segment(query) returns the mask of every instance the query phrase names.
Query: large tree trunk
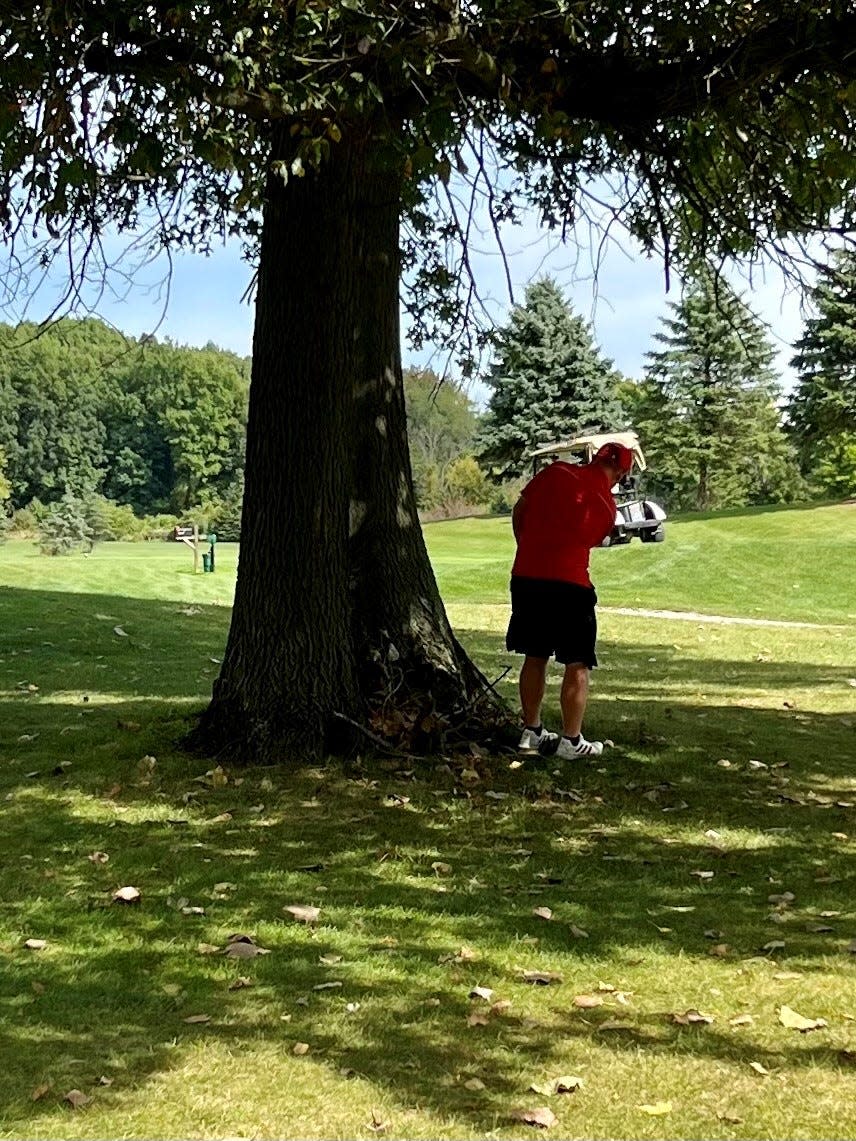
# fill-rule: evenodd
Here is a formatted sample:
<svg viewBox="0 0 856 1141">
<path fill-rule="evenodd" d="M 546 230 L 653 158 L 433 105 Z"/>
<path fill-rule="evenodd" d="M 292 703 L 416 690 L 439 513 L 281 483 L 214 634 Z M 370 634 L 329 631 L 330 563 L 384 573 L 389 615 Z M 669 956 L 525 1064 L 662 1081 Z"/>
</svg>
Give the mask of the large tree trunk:
<svg viewBox="0 0 856 1141">
<path fill-rule="evenodd" d="M 285 182 L 274 173 L 269 180 L 259 267 L 240 560 L 233 617 L 222 670 L 195 740 L 209 750 L 225 750 L 245 759 L 307 759 L 353 740 L 358 726 L 415 745 L 436 744 L 451 725 L 460 730 L 474 715 L 502 720 L 500 708 L 452 635 L 430 566 L 416 512 L 408 454 L 398 326 L 400 174 L 375 156 L 370 135 L 354 133 L 335 146 L 321 171 Z M 288 158 L 288 139 L 275 142 L 273 159 Z"/>
</svg>

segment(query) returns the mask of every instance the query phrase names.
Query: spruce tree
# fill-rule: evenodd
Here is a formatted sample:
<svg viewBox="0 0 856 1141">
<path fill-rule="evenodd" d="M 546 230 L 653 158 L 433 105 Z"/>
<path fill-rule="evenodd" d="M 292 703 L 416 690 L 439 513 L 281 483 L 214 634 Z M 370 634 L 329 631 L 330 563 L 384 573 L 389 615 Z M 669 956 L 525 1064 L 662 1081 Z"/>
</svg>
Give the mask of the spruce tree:
<svg viewBox="0 0 856 1141">
<path fill-rule="evenodd" d="M 763 325 L 725 280 L 705 271 L 689 284 L 680 303 L 671 304 L 671 314 L 654 338 L 661 347 L 650 352 L 637 413 L 637 424 L 652 470 L 648 488 L 664 497 L 671 509 L 710 509 L 794 498 L 801 485 L 793 451 L 783 431 L 776 402 L 781 390 L 773 368 L 774 352 Z"/>
<path fill-rule="evenodd" d="M 91 551 L 94 541 L 92 526 L 87 517 L 86 503 L 67 490 L 61 498 L 53 504 L 40 526 L 40 548 L 43 554 L 55 556 L 68 554 L 84 548 Z"/>
<path fill-rule="evenodd" d="M 525 466 L 525 454 L 538 444 L 575 435 L 581 431 L 620 428 L 621 408 L 616 392 L 620 377 L 609 360 L 602 356 L 584 319 L 574 313 L 556 282 L 547 277 L 527 287 L 524 304 L 513 309 L 507 324 L 497 335 L 495 357 L 485 383 L 493 390 L 478 438 L 479 458 L 499 476 L 519 474 Z"/>
<path fill-rule="evenodd" d="M 856 494 L 856 467 L 853 457 L 856 446 L 856 255 L 851 251 L 841 251 L 826 274 L 819 279 L 809 298 L 817 314 L 806 321 L 803 335 L 796 343 L 792 365 L 798 374 L 798 382 L 788 407 L 788 416 L 800 455 L 803 470 L 810 474 L 823 490 L 835 494 Z"/>
</svg>

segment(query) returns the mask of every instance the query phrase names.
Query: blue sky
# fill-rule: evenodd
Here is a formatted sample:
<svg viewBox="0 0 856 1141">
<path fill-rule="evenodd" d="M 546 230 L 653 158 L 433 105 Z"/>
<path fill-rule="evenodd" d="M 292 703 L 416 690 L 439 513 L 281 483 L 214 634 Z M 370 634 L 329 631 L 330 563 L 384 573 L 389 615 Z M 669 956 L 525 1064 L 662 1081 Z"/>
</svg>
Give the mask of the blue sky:
<svg viewBox="0 0 856 1141">
<path fill-rule="evenodd" d="M 628 242 L 608 246 L 595 275 L 588 241 L 564 247 L 555 236 L 540 229 L 534 216 L 523 224 L 505 228 L 503 239 L 516 301 L 522 300 L 526 283 L 548 272 L 559 281 L 577 311 L 590 320 L 601 348 L 627 376 L 640 376 L 646 353 L 669 301 L 679 298 L 680 283 L 674 280 L 667 296 L 662 265 L 633 249 Z M 124 332 L 135 335 L 153 332 L 183 344 L 202 345 L 210 341 L 244 355 L 252 351 L 253 306 L 241 300 L 250 282 L 252 272 L 236 241 L 215 249 L 210 256 L 179 254 L 174 257 L 168 301 L 160 287 L 167 268 L 164 262 L 146 268 L 120 296 L 104 296 L 95 311 Z M 787 386 L 793 379 L 788 364 L 792 344 L 802 329 L 799 294 L 786 292 L 780 273 L 770 269 L 765 280 L 735 281 L 757 313 L 769 323 L 781 377 Z M 493 240 L 473 241 L 472 260 L 480 291 L 497 322 L 503 322 L 510 304 L 503 262 Z M 445 362 L 441 352 L 414 354 L 404 345 L 404 363 L 429 364 L 441 372 Z M 41 319 L 52 305 L 52 293 L 46 286 L 33 300 L 26 315 L 31 319 Z M 470 392 L 480 403 L 485 390 L 476 382 Z"/>
</svg>

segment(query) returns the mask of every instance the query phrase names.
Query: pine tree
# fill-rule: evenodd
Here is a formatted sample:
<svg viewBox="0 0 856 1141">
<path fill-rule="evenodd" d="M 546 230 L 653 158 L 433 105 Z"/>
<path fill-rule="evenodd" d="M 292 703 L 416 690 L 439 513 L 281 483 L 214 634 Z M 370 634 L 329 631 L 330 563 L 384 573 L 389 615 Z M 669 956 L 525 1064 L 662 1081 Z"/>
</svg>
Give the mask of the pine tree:
<svg viewBox="0 0 856 1141">
<path fill-rule="evenodd" d="M 42 553 L 54 556 L 68 554 L 83 547 L 92 550 L 94 539 L 92 527 L 87 517 L 86 503 L 67 490 L 59 501 L 53 504 L 40 526 L 40 548 Z"/>
<path fill-rule="evenodd" d="M 807 319 L 802 337 L 797 341 L 792 364 L 798 375 L 798 382 L 788 407 L 788 416 L 800 454 L 803 470 L 810 473 L 823 490 L 836 494 L 856 494 L 856 466 L 853 455 L 856 444 L 856 253 L 843 251 L 838 254 L 828 272 L 817 283 L 809 296 L 817 315 Z"/>
<path fill-rule="evenodd" d="M 649 353 L 645 379 L 637 409 L 637 424 L 652 470 L 648 488 L 664 497 L 672 509 L 707 509 L 792 499 L 802 487 L 792 449 L 782 429 L 781 418 L 776 402 L 781 390 L 772 366 L 774 355 L 763 324 L 724 280 L 706 272 L 690 283 L 681 302 L 673 305 L 662 330 L 654 336 L 661 348 Z"/>
<path fill-rule="evenodd" d="M 498 334 L 495 358 L 485 383 L 493 390 L 478 438 L 479 458 L 501 476 L 521 473 L 527 452 L 538 444 L 578 434 L 581 430 L 620 428 L 621 408 L 615 392 L 620 379 L 609 360 L 602 356 L 584 319 L 574 314 L 557 283 L 547 277 L 527 287 L 524 305 L 515 307 L 505 328 Z"/>
</svg>

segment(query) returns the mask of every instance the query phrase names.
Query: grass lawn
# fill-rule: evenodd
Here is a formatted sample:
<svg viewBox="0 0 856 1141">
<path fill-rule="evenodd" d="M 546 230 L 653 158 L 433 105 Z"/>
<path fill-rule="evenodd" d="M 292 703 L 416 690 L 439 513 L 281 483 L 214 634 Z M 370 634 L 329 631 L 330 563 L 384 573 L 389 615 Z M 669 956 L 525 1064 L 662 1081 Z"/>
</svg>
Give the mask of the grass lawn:
<svg viewBox="0 0 856 1141">
<path fill-rule="evenodd" d="M 601 763 L 558 771 L 508 768 L 508 758 L 437 758 L 413 766 L 390 760 L 343 767 L 219 771 L 174 744 L 209 693 L 227 630 L 236 552 L 224 544 L 215 576 L 192 576 L 190 551 L 166 544 L 103 546 L 90 558 L 43 559 L 28 543 L 0 546 L 0 1068 L 0 1137 L 515 1138 L 533 1133 L 513 1112 L 548 1106 L 557 1118 L 551 1135 L 584 1138 L 854 1138 L 856 1095 L 856 618 L 856 506 L 675 522 L 664 545 L 596 552 L 595 576 L 603 603 L 824 623 L 812 628 L 731 626 L 603 614 L 601 655 L 586 727 L 616 743 Z M 425 528 L 451 616 L 465 644 L 492 678 L 514 663 L 502 645 L 511 536 L 507 520 L 468 520 Z M 245 959 L 212 952 L 243 932 L 270 954 Z M 781 1024 L 789 1009 L 824 1024 L 804 1032 Z M 110 900 L 123 885 L 139 888 L 141 902 L 126 907 Z M 576 1093 L 553 1094 L 550 1082 L 563 1076 L 582 1079 Z M 313 923 L 291 918 L 291 904 L 321 909 Z M 92 1100 L 75 1110 L 62 1097 L 73 1088 Z M 547 712 L 555 720 L 557 687 L 551 684 Z M 501 684 L 513 699 L 513 670 Z"/>
</svg>

